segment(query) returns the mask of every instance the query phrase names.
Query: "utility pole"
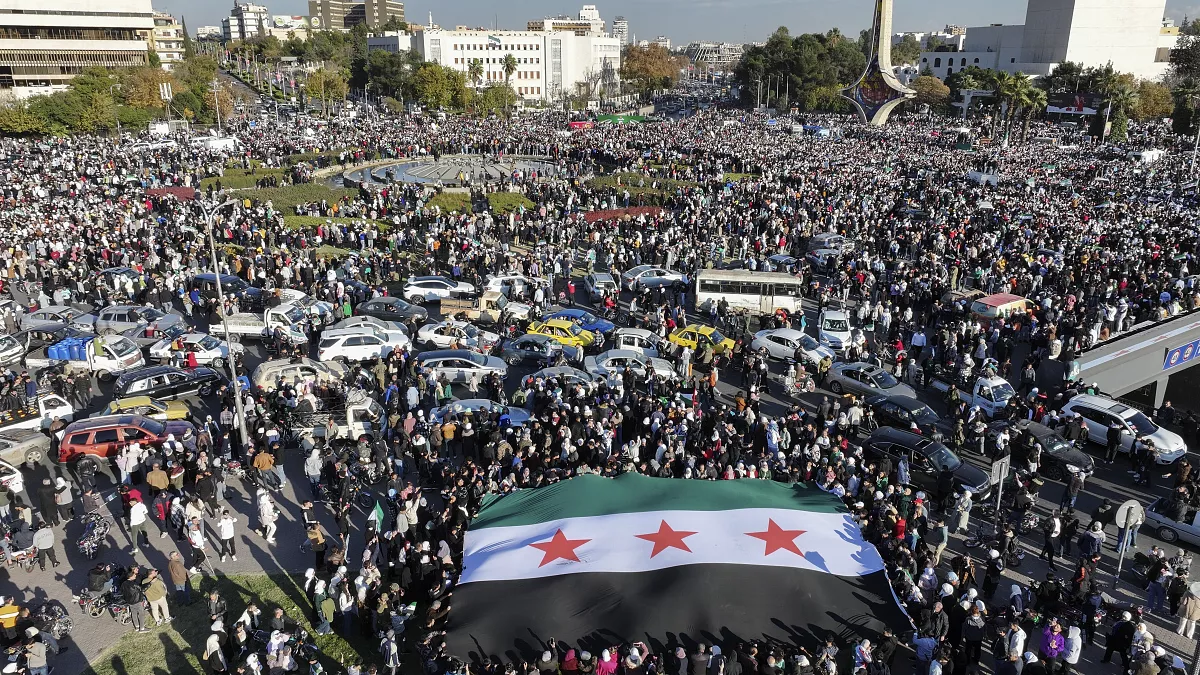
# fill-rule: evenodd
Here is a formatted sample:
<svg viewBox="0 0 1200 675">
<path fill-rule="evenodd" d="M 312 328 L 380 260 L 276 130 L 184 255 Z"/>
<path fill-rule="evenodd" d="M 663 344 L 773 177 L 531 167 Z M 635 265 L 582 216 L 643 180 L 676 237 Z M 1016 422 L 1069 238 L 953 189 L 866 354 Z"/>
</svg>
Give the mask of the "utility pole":
<svg viewBox="0 0 1200 675">
<path fill-rule="evenodd" d="M 216 118 L 218 129 L 218 136 L 222 132 L 220 112 L 220 105 L 219 96 L 220 90 L 218 77 L 214 77 L 212 84 L 212 89 L 214 97 L 214 108 L 216 112 Z M 215 252 L 214 254 L 214 266 L 215 264 Z"/>
<path fill-rule="evenodd" d="M 757 89 L 756 110 L 761 108 L 761 86 L 762 80 L 760 75 L 756 80 L 758 85 Z"/>
</svg>

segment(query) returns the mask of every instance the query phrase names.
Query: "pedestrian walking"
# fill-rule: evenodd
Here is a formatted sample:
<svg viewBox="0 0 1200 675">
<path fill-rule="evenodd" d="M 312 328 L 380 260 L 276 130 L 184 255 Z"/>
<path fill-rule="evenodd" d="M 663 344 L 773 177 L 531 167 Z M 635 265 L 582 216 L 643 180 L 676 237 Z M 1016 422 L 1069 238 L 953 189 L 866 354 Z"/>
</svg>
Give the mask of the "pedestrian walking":
<svg viewBox="0 0 1200 675">
<path fill-rule="evenodd" d="M 221 517 L 217 524 L 218 538 L 220 546 L 220 558 L 221 562 L 225 562 L 227 555 L 231 557 L 232 561 L 236 562 L 235 530 L 234 526 L 237 521 L 229 512 L 228 509 L 222 509 Z"/>
<path fill-rule="evenodd" d="M 146 610 L 143 604 L 145 597 L 142 587 L 138 580 L 138 572 L 136 568 L 130 570 L 125 580 L 121 583 L 120 590 L 122 598 L 129 608 L 132 622 L 136 632 L 148 632 L 146 625 Z"/>
<path fill-rule="evenodd" d="M 175 599 L 177 604 L 185 606 L 191 604 L 190 588 L 188 571 L 183 562 L 182 557 L 178 551 L 171 551 L 168 556 L 168 571 L 175 593 Z"/>
<path fill-rule="evenodd" d="M 133 547 L 133 555 L 139 553 L 141 543 L 144 539 L 146 544 L 149 545 L 149 538 L 146 532 L 146 523 L 149 517 L 149 511 L 145 504 L 138 498 L 131 499 L 129 510 L 129 522 L 130 536 Z"/>
</svg>

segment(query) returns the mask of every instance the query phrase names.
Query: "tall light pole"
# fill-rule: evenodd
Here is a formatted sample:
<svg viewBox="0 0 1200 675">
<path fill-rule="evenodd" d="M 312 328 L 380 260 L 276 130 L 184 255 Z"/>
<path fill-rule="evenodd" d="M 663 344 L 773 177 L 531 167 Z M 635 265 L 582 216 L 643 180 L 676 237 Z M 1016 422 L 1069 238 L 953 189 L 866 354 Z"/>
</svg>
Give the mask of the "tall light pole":
<svg viewBox="0 0 1200 675">
<path fill-rule="evenodd" d="M 219 306 L 218 311 L 221 317 L 227 344 L 232 344 L 232 338 L 223 304 L 224 300 L 213 231 L 216 217 L 223 208 L 239 204 L 237 200 L 231 198 L 210 209 L 206 208 L 202 201 L 196 201 L 203 214 L 211 256 L 212 266 L 216 287 Z M 242 396 L 238 384 L 238 371 L 232 348 L 230 348 L 228 361 L 235 395 L 235 408 L 238 419 L 239 437 L 243 452 L 249 445 L 249 439 L 246 426 L 246 418 Z"/>
<path fill-rule="evenodd" d="M 113 94 L 113 90 L 122 88 L 120 83 L 109 86 L 110 98 L 114 99 L 113 105 L 117 136 L 119 141 L 121 131 L 120 129 L 119 112 Z"/>
</svg>

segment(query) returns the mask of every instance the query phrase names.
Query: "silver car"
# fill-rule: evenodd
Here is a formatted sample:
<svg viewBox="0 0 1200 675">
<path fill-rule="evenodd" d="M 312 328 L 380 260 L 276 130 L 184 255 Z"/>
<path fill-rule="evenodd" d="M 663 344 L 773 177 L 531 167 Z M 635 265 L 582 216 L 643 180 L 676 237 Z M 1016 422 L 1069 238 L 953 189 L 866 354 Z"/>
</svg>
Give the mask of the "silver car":
<svg viewBox="0 0 1200 675">
<path fill-rule="evenodd" d="M 902 383 L 884 369 L 865 362 L 835 363 L 830 369 L 825 386 L 836 394 L 850 393 L 861 396 L 883 394 L 916 398 L 916 393 L 911 387 Z"/>
<path fill-rule="evenodd" d="M 607 273 L 594 273 L 586 276 L 583 281 L 584 288 L 588 293 L 591 302 L 596 302 L 604 295 L 612 295 L 614 298 L 619 296 L 620 290 L 617 283 L 611 274 Z"/>
<path fill-rule="evenodd" d="M 644 378 L 652 372 L 659 381 L 669 381 L 677 378 L 677 374 L 671 363 L 664 359 L 647 356 L 643 353 L 624 349 L 612 349 L 595 356 L 586 357 L 584 361 L 584 369 L 595 377 L 607 378 L 619 375 L 627 370 L 633 370 L 639 377 Z"/>
<path fill-rule="evenodd" d="M 750 347 L 757 352 L 765 350 L 769 357 L 778 360 L 788 360 L 793 359 L 799 347 L 805 366 L 815 365 L 827 356 L 834 360 L 834 354 L 833 350 L 818 343 L 816 339 L 800 331 L 788 328 L 762 330 L 756 333 Z"/>
<path fill-rule="evenodd" d="M 70 306 L 60 305 L 50 305 L 21 316 L 20 325 L 22 329 L 30 329 L 49 324 L 66 324 L 72 328 L 86 332 L 92 332 L 96 316 Z"/>
<path fill-rule="evenodd" d="M 473 352 L 468 350 L 460 349 L 456 350 L 438 350 L 419 353 L 416 360 L 420 367 L 432 370 L 437 377 L 445 376 L 447 381 L 453 383 L 466 383 L 472 375 L 477 373 L 481 382 L 493 372 L 502 378 L 507 376 L 508 366 L 502 359 Z"/>
<path fill-rule="evenodd" d="M 95 332 L 102 335 L 122 333 L 128 330 L 150 326 L 161 328 L 177 323 L 182 323 L 183 318 L 176 314 L 166 314 L 152 307 L 137 305 L 115 305 L 101 309 L 98 313 L 95 324 Z"/>
</svg>

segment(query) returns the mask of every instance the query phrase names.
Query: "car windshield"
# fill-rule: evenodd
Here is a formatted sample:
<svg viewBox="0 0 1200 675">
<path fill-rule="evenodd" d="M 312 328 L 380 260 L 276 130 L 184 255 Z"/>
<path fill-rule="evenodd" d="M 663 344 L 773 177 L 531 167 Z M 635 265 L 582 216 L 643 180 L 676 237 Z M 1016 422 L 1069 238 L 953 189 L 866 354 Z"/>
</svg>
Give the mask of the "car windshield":
<svg viewBox="0 0 1200 675">
<path fill-rule="evenodd" d="M 124 357 L 139 351 L 135 344 L 127 339 L 120 339 L 118 340 L 112 340 L 106 343 L 113 353 L 120 357 Z"/>
<path fill-rule="evenodd" d="M 895 377 L 886 371 L 878 371 L 868 376 L 871 381 L 878 387 L 882 389 L 887 389 L 895 387 L 899 384 Z"/>
<path fill-rule="evenodd" d="M 147 418 L 142 420 L 139 424 L 141 428 L 149 433 L 159 437 L 163 436 L 166 428 L 164 424 L 156 420 Z"/>
<path fill-rule="evenodd" d="M 177 322 L 161 330 L 163 337 L 173 340 L 187 332 L 187 325 L 183 322 Z"/>
<path fill-rule="evenodd" d="M 910 410 L 910 413 L 913 419 L 920 421 L 934 421 L 938 420 L 938 416 L 932 409 L 925 405 L 920 405 Z"/>
<path fill-rule="evenodd" d="M 481 366 L 486 366 L 488 363 L 488 358 L 486 355 L 475 353 L 471 353 L 468 357 L 471 361 Z"/>
<path fill-rule="evenodd" d="M 577 325 L 572 322 L 567 329 L 570 334 L 574 336 L 578 336 L 583 330 Z"/>
<path fill-rule="evenodd" d="M 940 470 L 942 469 L 955 470 L 962 464 L 961 460 L 951 451 L 943 445 L 938 444 L 930 448 L 931 452 L 928 456 L 932 464 Z"/>
<path fill-rule="evenodd" d="M 480 332 L 475 326 L 471 325 L 467 325 L 463 327 L 464 333 L 470 338 L 474 339 L 478 337 Z"/>
<path fill-rule="evenodd" d="M 1159 427 L 1139 411 L 1126 420 L 1142 435 L 1149 435 L 1158 431 Z"/>
<path fill-rule="evenodd" d="M 302 311 L 298 307 L 292 306 L 284 315 L 284 316 L 289 324 L 296 325 L 302 322 L 305 317 Z"/>
<path fill-rule="evenodd" d="M 849 327 L 848 320 L 839 318 L 827 318 L 823 321 L 822 328 L 824 330 L 838 332 L 845 332 L 849 331 Z"/>
<path fill-rule="evenodd" d="M 810 336 L 806 334 L 799 339 L 800 345 L 806 350 L 818 350 L 819 344 Z"/>
<path fill-rule="evenodd" d="M 592 323 L 597 320 L 595 316 L 588 312 L 583 312 L 575 319 L 584 323 Z"/>
<path fill-rule="evenodd" d="M 709 335 L 710 339 L 713 344 L 719 344 L 723 342 L 725 338 L 719 331 L 714 329 Z"/>
<path fill-rule="evenodd" d="M 21 347 L 20 343 L 18 343 L 16 339 L 9 335 L 2 335 L 0 338 L 0 349 L 20 349 Z"/>
<path fill-rule="evenodd" d="M 149 307 L 142 307 L 135 311 L 142 319 L 151 322 L 155 321 L 165 316 L 165 314 L 156 309 Z"/>
<path fill-rule="evenodd" d="M 1017 395 L 1011 384 L 1006 381 L 992 387 L 993 396 L 993 400 L 1000 401 L 1004 401 Z"/>
<path fill-rule="evenodd" d="M 221 344 L 219 340 L 209 335 L 198 341 L 198 346 L 206 350 L 215 350 L 220 348 Z"/>
</svg>

